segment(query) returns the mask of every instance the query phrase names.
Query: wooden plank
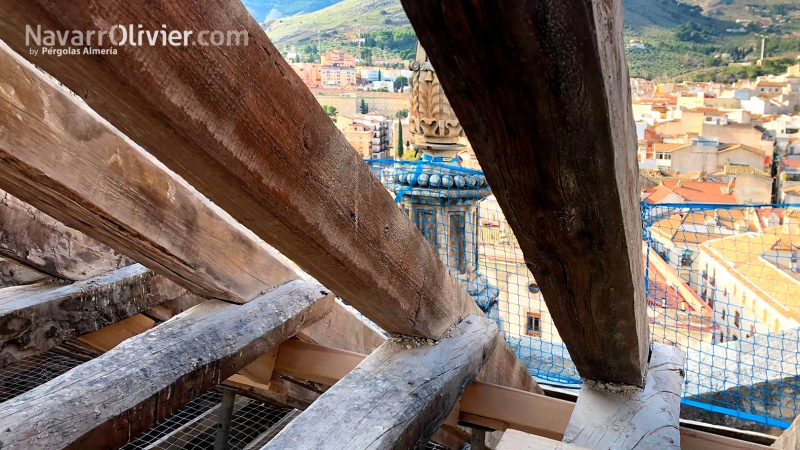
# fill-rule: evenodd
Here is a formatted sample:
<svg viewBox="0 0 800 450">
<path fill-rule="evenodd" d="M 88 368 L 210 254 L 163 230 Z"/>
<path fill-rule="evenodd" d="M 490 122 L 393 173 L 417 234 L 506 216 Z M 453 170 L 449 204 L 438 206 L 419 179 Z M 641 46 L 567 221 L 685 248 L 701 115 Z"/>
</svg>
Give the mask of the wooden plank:
<svg viewBox="0 0 800 450">
<path fill-rule="evenodd" d="M 636 140 L 623 44 L 623 0 L 514 0 L 494 2 L 463 2 L 459 0 L 402 0 L 403 6 L 470 141 L 488 181 L 520 245 L 528 268 L 536 279 L 555 324 L 582 378 L 643 386 L 649 346 L 641 254 L 642 231 L 637 184 Z"/>
<path fill-rule="evenodd" d="M 561 440 L 575 408 L 575 395 L 570 401 L 478 381 L 474 381 L 465 391 L 457 406 L 453 408 L 445 423 L 454 426 L 460 415 L 479 416 L 507 424 L 509 428 L 557 440 Z M 312 381 L 321 382 L 327 378 L 333 378 L 346 371 L 348 366 L 343 363 L 349 360 L 350 370 L 354 369 L 358 363 L 351 353 L 335 349 L 318 348 L 312 353 L 316 358 L 317 369 L 309 367 L 309 357 L 287 358 L 276 366 L 276 371 L 283 371 L 301 373 Z M 735 438 L 739 434 L 730 434 L 732 430 L 709 427 L 698 429 L 698 424 L 687 424 L 680 428 L 682 449 L 698 450 L 749 449 L 767 449 L 767 446 Z M 299 344 L 294 350 L 301 351 Z"/>
<path fill-rule="evenodd" d="M 0 254 L 54 277 L 62 279 L 75 281 L 88 279 L 133 264 L 132 260 L 121 253 L 69 227 L 4 191 L 0 191 Z"/>
<path fill-rule="evenodd" d="M 437 256 L 435 252 L 327 116 L 313 96 L 238 0 L 196 3 L 152 2 L 148 0 L 95 0 L 56 6 L 46 1 L 0 0 L 0 38 L 81 96 L 95 111 L 190 183 L 194 187 L 390 333 L 437 338 L 450 326 L 469 314 L 480 314 L 479 308 Z M 55 159 L 61 169 L 79 166 L 58 159 L 97 152 L 99 143 L 122 152 L 116 135 L 105 134 L 101 127 L 88 128 L 100 134 L 87 143 L 69 132 L 86 129 L 86 125 L 66 129 L 60 125 L 61 116 L 82 114 L 83 108 L 58 93 L 35 72 L 29 73 L 38 93 L 45 89 L 47 102 L 34 94 L 13 97 L 14 111 L 27 111 L 30 115 L 8 117 L 10 133 L 1 142 L 12 140 L 13 156 L 7 148 L 2 156 L 13 177 L 1 176 L 13 180 L 18 195 L 45 182 L 38 177 L 34 186 L 26 180 L 32 169 L 56 176 L 40 166 Z M 162 46 L 118 47 L 119 55 L 67 58 L 32 57 L 19 31 L 27 24 L 41 24 L 43 29 L 95 29 L 98 23 L 138 23 L 145 29 L 159 30 L 167 21 L 174 30 L 245 30 L 249 45 L 168 47 Z M 504 342 L 480 378 L 525 390 L 540 389 Z M 41 114 L 43 104 L 51 105 L 44 123 L 59 132 L 60 141 L 36 139 L 19 143 L 11 139 Z M 28 92 L 30 80 L 18 85 L 19 70 L 32 71 L 15 59 L 0 61 L 3 92 Z M 214 261 L 233 254 L 242 260 L 219 264 L 224 267 L 251 268 L 256 264 L 247 251 L 215 250 L 202 245 Z M 128 170 L 125 156 L 109 155 L 124 162 L 114 175 L 133 183 L 143 178 Z M 147 205 L 162 205 L 168 189 L 148 178 L 147 182 L 158 186 Z M 59 208 L 68 211 L 81 206 L 67 198 L 58 197 Z M 156 271 L 160 268 L 142 255 L 135 255 L 137 260 Z M 71 178 L 57 184 L 75 189 L 82 181 Z M 32 147 L 60 149 L 45 154 L 23 151 Z M 88 179 L 98 178 L 83 170 L 71 170 Z M 234 237 L 220 236 L 220 243 L 237 242 Z M 186 240 L 196 235 L 186 230 Z M 121 241 L 115 246 L 126 251 Z"/>
<path fill-rule="evenodd" d="M 390 339 L 326 392 L 263 449 L 279 449 L 322 448 L 329 449 L 409 449 L 424 445 L 442 424 L 463 390 L 475 377 L 495 345 L 496 324 L 483 316 L 470 315 L 445 335 L 442 340 L 432 345 L 418 339 Z"/>
<path fill-rule="evenodd" d="M 776 449 L 783 450 L 800 450 L 800 436 L 798 436 L 798 430 L 800 430 L 800 418 L 796 418 L 788 429 L 784 430 L 780 437 L 770 446 Z"/>
<path fill-rule="evenodd" d="M 0 140 L 0 186 L 49 215 L 126 254 L 155 271 L 165 275 L 188 290 L 203 297 L 245 302 L 297 276 L 293 270 L 275 258 L 270 248 L 145 152 L 124 137 L 36 69 L 2 45 L 0 49 L 0 121 L 5 128 Z"/>
<path fill-rule="evenodd" d="M 299 332 L 296 337 L 303 341 L 357 353 L 368 354 L 375 350 L 386 340 L 385 336 L 366 324 L 358 317 L 338 301 L 331 312 L 318 322 Z"/>
<path fill-rule="evenodd" d="M 0 257 L 0 288 L 10 287 L 27 284 L 31 284 L 49 279 L 50 277 L 42 273 L 20 264 L 12 260 Z"/>
<path fill-rule="evenodd" d="M 275 363 L 275 369 L 277 373 L 332 386 L 349 373 L 367 357 L 365 355 L 307 343 L 297 340 L 288 340 L 280 345 L 277 361 Z"/>
<path fill-rule="evenodd" d="M 293 396 L 282 395 L 269 390 L 269 386 L 254 382 L 241 375 L 233 375 L 222 383 L 227 388 L 236 389 L 237 395 L 241 395 L 280 407 L 304 410 L 310 406 L 312 402 Z"/>
<path fill-rule="evenodd" d="M 515 430 L 508 430 L 503 436 L 496 450 L 576 450 L 584 448 L 576 445 L 565 443 Z"/>
<path fill-rule="evenodd" d="M 217 301 L 206 302 L 153 329 L 126 341 L 94 360 L 84 364 L 28 392 L 0 405 L 0 439 L 5 449 L 116 448 L 170 414 L 195 396 L 220 383 L 265 352 L 323 315 L 332 306 L 333 296 L 316 282 L 292 281 L 245 305 L 233 305 Z"/>
<path fill-rule="evenodd" d="M 6 294 L 13 290 L 17 295 L 4 295 L 0 299 L 0 367 L 4 367 L 26 357 L 48 350 L 65 341 L 100 329 L 117 321 L 131 317 L 155 305 L 185 294 L 184 290 L 162 276 L 155 274 L 139 264 L 135 264 L 88 280 L 64 286 L 50 284 L 25 286 L 29 289 L 11 288 L 0 292 Z M 32 287 L 41 288 L 30 292 Z"/>
<path fill-rule="evenodd" d="M 645 386 L 643 390 L 636 388 L 587 381 L 583 385 L 562 441 L 587 448 L 600 450 L 611 449 L 627 450 L 662 449 L 680 449 L 679 419 L 680 413 L 680 401 L 683 388 L 685 360 L 685 353 L 676 347 L 658 343 L 654 343 Z"/>
<path fill-rule="evenodd" d="M 254 361 L 242 369 L 240 373 L 253 381 L 265 384 L 269 384 L 272 377 L 273 371 L 278 354 L 278 347 L 270 349 L 266 354 L 260 356 Z"/>
</svg>

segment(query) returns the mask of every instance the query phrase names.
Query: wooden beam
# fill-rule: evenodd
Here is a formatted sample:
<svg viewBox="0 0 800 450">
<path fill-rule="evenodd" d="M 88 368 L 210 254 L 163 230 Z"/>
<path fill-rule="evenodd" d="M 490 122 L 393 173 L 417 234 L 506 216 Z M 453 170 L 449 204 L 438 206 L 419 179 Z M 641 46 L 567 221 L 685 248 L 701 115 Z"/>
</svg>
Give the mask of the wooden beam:
<svg viewBox="0 0 800 450">
<path fill-rule="evenodd" d="M 447 328 L 469 314 L 482 313 L 421 234 L 326 115 L 312 95 L 239 1 L 183 3 L 143 0 L 92 0 L 58 7 L 45 1 L 0 0 L 0 38 L 81 96 L 98 113 L 233 216 L 359 310 L 387 332 L 438 338 Z M 123 142 L 99 125 L 87 127 L 85 111 L 69 97 L 59 93 L 31 67 L 6 54 L 0 74 L 2 92 L 34 92 L 9 99 L 8 132 L 0 141 L 1 158 L 8 162 L 0 166 L 0 187 L 7 178 L 18 195 L 36 189 L 26 201 L 77 187 L 104 174 L 92 174 L 80 159 L 115 149 L 121 156 L 98 158 L 97 164 L 121 160 L 113 179 L 126 178 L 129 184 L 144 179 L 133 170 L 126 171 L 128 161 Z M 167 47 L 160 46 L 118 47 L 119 55 L 87 58 L 38 58 L 31 56 L 19 31 L 32 22 L 46 29 L 95 29 L 98 23 L 136 23 L 154 31 L 167 22 L 175 30 L 244 30 L 248 45 Z M 540 389 L 504 342 L 487 365 L 486 380 L 522 389 Z M 265 273 L 248 252 L 201 245 L 213 261 L 224 267 L 249 268 L 236 274 Z M 176 200 L 165 198 L 169 181 L 146 179 L 152 187 L 145 210 Z M 90 211 L 63 195 L 49 202 L 82 218 Z M 44 104 L 51 105 L 43 125 L 57 133 L 58 139 L 42 139 L 36 119 Z M 73 132 L 84 128 L 100 134 L 87 143 Z M 81 126 L 64 127 L 59 120 L 80 117 Z M 116 247 L 133 252 L 142 244 L 123 241 Z M 156 271 L 159 267 L 144 255 L 136 255 L 136 259 Z M 43 194 L 38 187 L 57 175 L 59 180 Z M 216 242 L 238 242 L 233 236 L 219 236 Z M 220 294 L 219 286 L 201 286 L 205 290 Z M 118 226 L 127 228 L 133 217 L 127 216 Z M 31 148 L 52 148 L 60 151 L 34 152 Z M 37 176 L 34 184 L 30 173 L 45 172 L 48 177 Z M 242 259 L 222 263 L 220 255 Z M 199 233 L 183 230 L 187 239 Z M 37 138 L 13 138 L 32 134 Z"/>
<path fill-rule="evenodd" d="M 126 341 L 94 360 L 84 364 L 28 392 L 0 405 L 0 440 L 6 449 L 48 448 L 82 448 L 107 449 L 116 448 L 170 414 L 195 396 L 220 383 L 269 349 L 320 317 L 332 306 L 333 296 L 316 282 L 292 281 L 245 305 L 233 305 L 217 301 L 206 302 L 153 329 Z"/>
<path fill-rule="evenodd" d="M 30 284 L 50 279 L 50 277 L 40 272 L 18 263 L 13 260 L 0 257 L 0 288 L 10 287 L 27 284 Z"/>
<path fill-rule="evenodd" d="M 282 395 L 270 390 L 268 385 L 259 384 L 248 379 L 242 375 L 233 375 L 222 383 L 227 388 L 232 388 L 237 390 L 237 395 L 241 395 L 284 408 L 292 408 L 304 410 L 310 406 L 312 402 L 294 396 Z"/>
<path fill-rule="evenodd" d="M 0 121 L 5 128 L 0 140 L 0 186 L 49 215 L 126 254 L 155 271 L 165 275 L 188 290 L 203 297 L 245 302 L 297 276 L 293 270 L 276 259 L 271 249 L 223 212 L 202 197 L 182 180 L 115 130 L 4 45 L 0 45 Z"/>
<path fill-rule="evenodd" d="M 527 265 L 539 285 L 551 316 L 582 378 L 642 386 L 649 352 L 649 346 L 641 253 L 642 232 L 637 183 L 636 141 L 623 45 L 623 0 L 515 0 L 492 2 L 449 0 L 401 0 L 405 10 L 472 145 L 488 181 L 516 237 Z"/>
<path fill-rule="evenodd" d="M 131 259 L 101 243 L 71 228 L 4 191 L 0 191 L 0 254 L 56 278 L 75 281 L 84 280 L 133 264 Z"/>
<path fill-rule="evenodd" d="M 685 353 L 676 347 L 655 342 L 653 349 L 644 390 L 598 382 L 584 382 L 562 441 L 587 448 L 600 450 L 611 449 L 625 450 L 664 449 L 680 449 L 679 419 L 680 415 L 680 401 L 683 388 L 685 360 Z"/>
<path fill-rule="evenodd" d="M 509 428 L 557 440 L 561 440 L 575 408 L 574 395 L 573 402 L 478 381 L 469 385 L 448 419 L 454 426 L 456 420 L 465 414 L 491 419 L 506 424 Z M 316 359 L 316 368 L 310 367 L 310 359 L 306 356 L 296 358 L 287 358 L 276 365 L 276 371 L 292 372 L 313 381 L 322 382 L 327 378 L 334 378 L 348 368 L 343 362 L 349 361 L 352 370 L 359 363 L 352 353 L 330 348 L 315 348 L 312 353 Z M 692 423 L 680 428 L 682 449 L 696 450 L 751 449 L 767 449 L 767 446 L 732 437 L 731 430 L 718 427 L 705 427 L 705 431 L 698 428 L 698 424 Z M 320 347 L 312 344 L 300 344 L 294 343 L 292 352 L 303 351 L 303 346 L 312 347 Z"/>
<path fill-rule="evenodd" d="M 338 301 L 331 312 L 318 322 L 300 331 L 296 337 L 303 341 L 357 353 L 368 354 L 375 350 L 386 340 L 385 336 L 365 323 Z"/>
<path fill-rule="evenodd" d="M 12 364 L 21 359 L 48 350 L 65 341 L 100 329 L 110 324 L 142 312 L 150 307 L 183 295 L 187 292 L 163 277 L 155 274 L 139 264 L 135 264 L 85 281 L 63 286 L 47 283 L 16 288 L 9 288 L 0 292 L 0 368 Z"/>
<path fill-rule="evenodd" d="M 273 369 L 280 374 L 332 386 L 349 373 L 367 357 L 365 355 L 307 343 L 297 340 L 288 340 L 280 345 L 277 359 Z"/>
<path fill-rule="evenodd" d="M 322 448 L 329 449 L 409 449 L 424 445 L 442 424 L 463 390 L 475 377 L 495 345 L 496 324 L 485 316 L 469 315 L 440 341 L 432 345 L 418 339 L 390 339 L 326 392 L 263 449 L 279 449 Z"/>
</svg>

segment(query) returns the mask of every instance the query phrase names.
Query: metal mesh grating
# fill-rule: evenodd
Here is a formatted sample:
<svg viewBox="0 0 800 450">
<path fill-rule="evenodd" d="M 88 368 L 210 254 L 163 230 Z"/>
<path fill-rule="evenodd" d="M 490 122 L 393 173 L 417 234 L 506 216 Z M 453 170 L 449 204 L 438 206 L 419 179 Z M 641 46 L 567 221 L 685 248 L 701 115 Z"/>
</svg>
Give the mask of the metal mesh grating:
<svg viewBox="0 0 800 450">
<path fill-rule="evenodd" d="M 45 383 L 56 377 L 81 364 L 80 360 L 50 352 L 45 352 L 40 354 L 26 358 L 11 366 L 0 369 L 0 402 L 4 402 L 33 389 L 40 385 Z"/>
</svg>

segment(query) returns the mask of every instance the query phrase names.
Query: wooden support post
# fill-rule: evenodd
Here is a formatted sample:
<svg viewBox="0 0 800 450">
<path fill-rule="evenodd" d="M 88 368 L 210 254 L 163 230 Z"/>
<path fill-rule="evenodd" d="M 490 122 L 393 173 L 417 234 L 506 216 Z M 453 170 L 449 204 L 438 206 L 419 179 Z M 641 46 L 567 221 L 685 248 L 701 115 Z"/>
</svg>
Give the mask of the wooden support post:
<svg viewBox="0 0 800 450">
<path fill-rule="evenodd" d="M 188 290 L 203 297 L 245 302 L 297 276 L 294 271 L 276 258 L 273 250 L 201 196 L 182 180 L 124 137 L 36 69 L 0 43 L 0 121 L 5 127 L 0 139 L 0 187 L 53 217 L 124 253 L 153 270 L 163 274 Z"/>
<path fill-rule="evenodd" d="M 48 350 L 65 341 L 100 329 L 108 325 L 142 312 L 155 305 L 185 295 L 186 291 L 163 277 L 155 274 L 138 263 L 92 279 L 64 286 L 49 283 L 4 289 L 0 293 L 0 367 L 4 367 L 30 355 Z"/>
<path fill-rule="evenodd" d="M 82 280 L 98 276 L 133 263 L 131 259 L 90 237 L 70 228 L 53 218 L 7 193 L 0 190 L 0 254 L 56 278 L 75 281 Z"/>
<path fill-rule="evenodd" d="M 486 450 L 486 430 L 479 428 L 473 428 L 471 432 L 470 450 Z"/>
<path fill-rule="evenodd" d="M 637 183 L 636 141 L 623 45 L 623 0 L 507 0 L 492 2 L 449 0 L 402 0 L 405 10 L 472 145 L 483 170 L 524 254 L 526 265 L 536 279 L 555 324 L 582 378 L 642 386 L 649 352 L 649 346 L 641 253 L 642 232 Z"/>
<path fill-rule="evenodd" d="M 676 347 L 657 343 L 654 345 L 644 390 L 598 382 L 586 382 L 583 386 L 563 438 L 564 442 L 596 450 L 613 449 L 617 450 L 680 449 L 680 433 L 679 429 L 680 403 L 684 378 L 685 353 Z"/>
<path fill-rule="evenodd" d="M 436 338 L 466 315 L 482 313 L 475 303 L 350 145 L 241 3 L 235 0 L 198 3 L 153 2 L 149 0 L 94 0 L 57 6 L 43 0 L 0 0 L 0 39 L 76 92 L 99 114 L 241 222 L 388 332 Z M 198 284 L 197 270 L 171 265 L 158 255 L 144 255 L 137 249 L 154 247 L 109 233 L 88 207 L 63 193 L 98 179 L 96 189 L 108 197 L 109 172 L 86 172 L 97 164 L 104 169 L 112 161 L 114 180 L 123 177 L 130 183 L 143 180 L 155 187 L 134 185 L 152 196 L 140 210 L 180 202 L 171 180 L 144 178 L 136 172 L 152 162 L 131 155 L 128 143 L 85 114 L 82 107 L 60 93 L 34 69 L 6 51 L 0 63 L 0 92 L 32 92 L 8 98 L 8 112 L 0 115 L 9 130 L 0 140 L 0 188 L 5 182 L 14 193 L 48 213 L 43 198 L 72 217 L 107 238 L 153 270 L 167 269 L 203 292 L 245 300 L 245 292 L 233 296 L 215 282 Z M 27 24 L 41 24 L 44 29 L 95 29 L 98 23 L 129 23 L 157 30 L 167 21 L 173 29 L 239 30 L 248 45 L 171 47 L 151 46 L 117 48 L 121 55 L 80 58 L 33 58 L 19 32 Z M 540 388 L 504 342 L 481 379 L 527 390 Z M 225 235 L 200 245 L 214 267 L 249 268 L 233 272 L 242 276 L 265 273 L 267 267 L 256 270 L 252 252 L 218 247 L 219 243 L 241 242 L 245 237 Z M 182 228 L 174 237 L 205 237 L 211 233 Z M 135 215 L 122 214 L 129 220 L 118 222 L 113 229 L 129 230 Z M 74 131 L 86 129 L 96 133 L 89 142 Z M 76 126 L 66 127 L 59 121 L 75 118 Z M 89 197 L 94 190 L 80 190 L 81 197 Z M 238 261 L 221 262 L 224 257 L 242 257 Z M 158 223 L 173 224 L 173 220 L 159 218 Z M 51 108 L 46 116 L 41 113 L 44 104 Z M 191 213 L 179 215 L 176 224 Z"/>
<path fill-rule="evenodd" d="M 429 439 L 442 424 L 463 390 L 474 378 L 495 345 L 496 324 L 483 316 L 470 315 L 440 341 L 431 345 L 417 339 L 390 339 L 325 393 L 263 449 L 284 450 L 314 448 L 358 450 L 356 449 L 410 449 Z"/>
<path fill-rule="evenodd" d="M 319 283 L 292 281 L 244 305 L 233 305 L 217 301 L 206 302 L 153 329 L 127 340 L 102 356 L 75 368 L 43 385 L 0 405 L 0 439 L 5 449 L 116 448 L 170 414 L 195 396 L 220 383 L 265 352 L 326 313 L 332 305 L 333 297 Z"/>
</svg>

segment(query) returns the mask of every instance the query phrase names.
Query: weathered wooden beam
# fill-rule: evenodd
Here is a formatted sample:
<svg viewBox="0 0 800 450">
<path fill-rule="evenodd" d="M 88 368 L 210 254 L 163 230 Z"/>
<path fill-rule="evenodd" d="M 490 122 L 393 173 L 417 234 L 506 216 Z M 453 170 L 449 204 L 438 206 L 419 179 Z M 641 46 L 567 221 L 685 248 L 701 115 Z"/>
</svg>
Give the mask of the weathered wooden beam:
<svg viewBox="0 0 800 450">
<path fill-rule="evenodd" d="M 457 406 L 445 422 L 450 421 L 453 426 L 458 419 L 464 418 L 470 421 L 476 417 L 492 420 L 507 425 L 509 429 L 514 429 L 556 440 L 561 440 L 575 408 L 575 396 L 571 401 L 513 389 L 480 381 L 476 381 L 467 387 Z M 288 357 L 276 364 L 276 371 L 282 373 L 291 373 L 320 383 L 333 378 L 355 368 L 358 362 L 351 352 L 317 346 L 313 344 L 302 344 L 294 342 L 290 353 L 309 351 L 308 355 Z M 758 443 L 736 438 L 736 430 L 707 427 L 700 428 L 701 424 L 681 422 L 681 448 L 690 450 L 765 449 L 770 448 Z M 317 360 L 313 363 L 311 355 Z"/>
<path fill-rule="evenodd" d="M 165 275 L 188 290 L 203 297 L 245 302 L 282 283 L 298 277 L 294 271 L 274 257 L 273 250 L 200 195 L 174 174 L 115 130 L 4 45 L 0 45 L 0 121 L 4 127 L 0 142 L 0 186 L 31 205 L 111 247 L 116 248 L 151 269 Z"/>
<path fill-rule="evenodd" d="M 220 383 L 256 358 L 320 317 L 331 307 L 334 297 L 316 282 L 291 281 L 244 305 L 233 305 L 217 301 L 206 302 L 153 329 L 127 340 L 103 355 L 68 372 L 37 388 L 0 405 L 0 439 L 5 449 L 116 448 L 170 414 L 193 397 Z"/>
<path fill-rule="evenodd" d="M 418 339 L 390 339 L 326 392 L 264 448 L 285 450 L 306 448 L 345 449 L 412 449 L 427 441 L 442 424 L 463 390 L 475 377 L 495 345 L 496 324 L 484 316 L 470 315 L 445 335 L 442 340 L 432 345 Z"/>
<path fill-rule="evenodd" d="M 679 429 L 680 403 L 684 379 L 685 353 L 676 347 L 655 342 L 644 389 L 586 381 L 583 386 L 562 441 L 587 448 L 598 450 L 615 449 L 619 450 L 680 449 L 680 433 Z"/>
<path fill-rule="evenodd" d="M 0 257 L 0 288 L 10 287 L 34 283 L 50 279 L 51 277 L 28 267 L 20 264 L 13 260 Z"/>
<path fill-rule="evenodd" d="M 59 18 L 50 17 L 48 2 L 28 3 L 28 12 L 18 13 L 14 0 L 0 2 L 2 13 L 16 11 L 0 21 L 0 36 L 15 49 L 23 40 L 13 38 L 19 23 L 41 18 L 43 26 L 88 26 L 99 20 L 141 19 L 143 25 L 158 28 L 165 21 L 188 29 L 243 30 L 249 33 L 247 45 L 218 48 L 197 46 L 169 52 L 165 46 L 136 48 L 137 58 L 123 56 L 131 50 L 120 48 L 123 58 L 84 58 L 76 64 L 63 64 L 52 57 L 34 61 L 84 97 L 92 108 L 252 230 L 304 267 L 310 274 L 376 320 L 387 331 L 436 337 L 468 312 L 469 299 L 413 225 L 396 206 L 387 192 L 321 109 L 315 99 L 239 2 L 227 1 L 210 4 L 189 4 L 147 3 L 148 14 L 141 14 L 144 3 L 96 1 L 59 8 Z M 181 95 L 171 94 L 179 78 L 164 77 L 165 70 L 180 75 Z M 89 84 L 78 73 L 91 73 L 94 80 Z M 17 105 L 34 113 L 36 103 Z M 200 120 L 194 114 L 202 109 L 207 116 Z M 256 85 L 246 81 L 256 76 L 262 81 Z M 159 59 L 160 70 L 149 65 Z"/>
<path fill-rule="evenodd" d="M 0 192 L 0 254 L 56 278 L 75 281 L 89 279 L 132 264 L 131 259 L 92 238 L 66 226 L 57 220 L 3 191 Z"/>
<path fill-rule="evenodd" d="M 65 341 L 100 329 L 108 325 L 135 315 L 155 305 L 184 295 L 186 291 L 163 277 L 155 274 L 139 264 L 135 264 L 88 280 L 67 285 L 62 285 L 47 283 L 7 289 L 0 292 L 0 367 L 4 367 L 30 355 L 48 350 Z"/>
<path fill-rule="evenodd" d="M 313 96 L 238 0 L 176 4 L 165 0 L 95 0 L 56 6 L 46 1 L 0 0 L 0 36 L 9 46 L 57 78 L 118 129 L 188 181 L 193 186 L 388 332 L 438 338 L 447 328 L 469 314 L 481 314 L 478 307 L 437 256 L 433 249 L 333 124 Z M 32 22 L 46 29 L 95 29 L 98 23 L 136 23 L 154 31 L 167 22 L 172 29 L 242 31 L 248 45 L 167 47 L 162 46 L 118 47 L 119 55 L 67 58 L 32 57 L 19 31 Z M 82 108 L 63 95 L 56 94 L 33 72 L 35 92 L 47 91 L 47 103 L 35 95 L 12 98 L 13 110 L 29 112 L 21 118 L 8 114 L 12 138 L 41 114 L 43 103 L 51 106 L 44 123 L 62 135 L 62 141 L 35 139 L 34 148 L 59 148 L 58 157 L 98 152 L 98 144 L 118 150 L 121 143 L 98 126 L 89 128 L 100 135 L 87 144 L 52 118 L 83 113 Z M 41 170 L 43 155 L 54 161 L 52 152 L 24 152 L 31 142 L 5 137 L 1 142 L 17 195 L 44 182 L 39 176 L 33 186 L 28 177 L 33 169 Z M 526 390 L 539 388 L 504 342 L 487 365 L 486 380 Z M 31 69 L 7 57 L 0 77 L 8 87 L 4 92 L 29 92 L 29 81 L 20 83 L 18 71 Z M 241 255 L 241 264 L 226 262 L 225 267 L 245 267 L 260 275 L 248 253 L 202 247 L 217 261 L 222 256 Z M 126 177 L 129 184 L 141 179 L 123 163 L 114 177 Z M 164 205 L 166 187 L 159 185 L 148 205 Z M 55 186 L 75 189 L 82 181 L 69 177 Z M 75 203 L 59 196 L 59 209 L 72 210 Z M 135 259 L 156 271 L 160 268 L 139 254 Z M 86 179 L 99 178 L 85 170 L 71 170 Z M 219 237 L 220 242 L 236 242 L 230 237 Z"/>
<path fill-rule="evenodd" d="M 623 0 L 515 0 L 492 2 L 449 0 L 402 0 L 405 10 L 474 149 L 481 166 L 520 245 L 528 268 L 536 279 L 557 328 L 582 378 L 642 386 L 649 350 L 641 252 L 642 233 L 637 184 L 636 141 L 623 45 Z"/>
</svg>

